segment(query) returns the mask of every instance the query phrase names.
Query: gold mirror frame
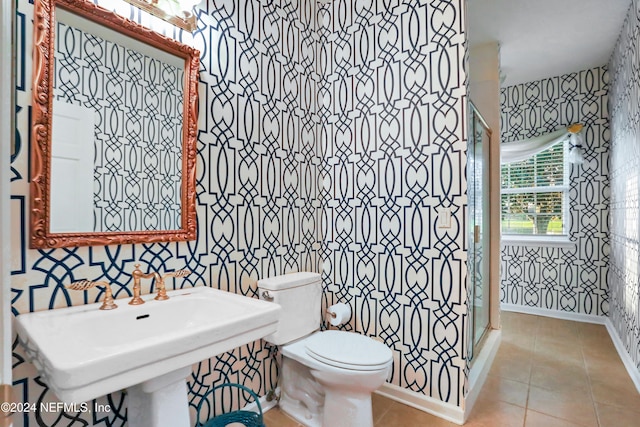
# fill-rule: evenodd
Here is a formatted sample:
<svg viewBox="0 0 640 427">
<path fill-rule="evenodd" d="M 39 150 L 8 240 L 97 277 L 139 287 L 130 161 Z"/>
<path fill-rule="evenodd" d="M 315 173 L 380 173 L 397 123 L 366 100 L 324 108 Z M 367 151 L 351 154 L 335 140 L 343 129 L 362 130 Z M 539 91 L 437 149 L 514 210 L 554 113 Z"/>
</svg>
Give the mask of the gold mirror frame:
<svg viewBox="0 0 640 427">
<path fill-rule="evenodd" d="M 34 47 L 33 51 L 32 124 L 30 206 L 31 223 L 30 236 L 30 247 L 34 249 L 121 244 L 146 243 L 196 240 L 196 164 L 199 52 L 195 49 L 178 42 L 85 0 L 36 0 L 34 7 Z M 53 92 L 55 25 L 55 10 L 57 6 L 130 37 L 185 59 L 183 113 L 183 146 L 181 196 L 182 210 L 182 228 L 178 230 L 161 230 L 114 232 L 50 233 L 50 210 L 51 136 L 52 132 Z"/>
</svg>

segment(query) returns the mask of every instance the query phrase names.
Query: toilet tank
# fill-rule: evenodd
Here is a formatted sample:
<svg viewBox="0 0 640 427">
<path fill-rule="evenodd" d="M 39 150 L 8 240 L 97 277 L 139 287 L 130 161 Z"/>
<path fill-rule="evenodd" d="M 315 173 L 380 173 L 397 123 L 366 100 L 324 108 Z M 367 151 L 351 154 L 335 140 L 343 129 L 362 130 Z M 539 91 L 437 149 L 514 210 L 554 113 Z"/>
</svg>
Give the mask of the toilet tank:
<svg viewBox="0 0 640 427">
<path fill-rule="evenodd" d="M 282 345 L 303 337 L 319 329 L 321 320 L 321 305 L 322 287 L 320 274 L 308 272 L 298 272 L 258 280 L 258 286 L 260 299 L 275 302 L 282 307 L 281 315 L 276 332 L 264 338 L 267 342 L 277 345 Z"/>
</svg>

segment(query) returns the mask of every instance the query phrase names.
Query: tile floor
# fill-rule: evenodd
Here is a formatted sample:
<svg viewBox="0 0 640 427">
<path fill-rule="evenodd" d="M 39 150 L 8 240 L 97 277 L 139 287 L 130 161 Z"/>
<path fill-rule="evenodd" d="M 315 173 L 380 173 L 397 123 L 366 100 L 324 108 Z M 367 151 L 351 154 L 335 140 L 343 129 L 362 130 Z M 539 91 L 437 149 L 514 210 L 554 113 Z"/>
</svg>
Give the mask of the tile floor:
<svg viewBox="0 0 640 427">
<path fill-rule="evenodd" d="M 479 398 L 465 426 L 472 427 L 599 427 L 640 427 L 640 395 L 628 375 L 604 326 L 508 312 L 502 312 L 502 343 Z M 375 427 L 428 427 L 456 426 L 452 423 L 374 394 L 373 409 Z M 265 414 L 266 427 L 295 427 L 300 425 L 275 408 Z"/>
</svg>

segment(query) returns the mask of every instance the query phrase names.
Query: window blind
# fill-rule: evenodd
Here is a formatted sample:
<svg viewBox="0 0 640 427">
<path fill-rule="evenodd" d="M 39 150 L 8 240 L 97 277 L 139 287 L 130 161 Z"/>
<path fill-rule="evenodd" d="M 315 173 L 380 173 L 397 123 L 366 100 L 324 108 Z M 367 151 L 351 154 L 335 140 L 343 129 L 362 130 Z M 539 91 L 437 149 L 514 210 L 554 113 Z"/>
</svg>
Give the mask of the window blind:
<svg viewBox="0 0 640 427">
<path fill-rule="evenodd" d="M 565 144 L 560 142 L 534 156 L 519 162 L 503 164 L 501 168 L 501 200 L 502 230 L 503 234 L 540 235 L 566 235 L 566 200 L 568 192 L 568 169 L 565 162 L 566 152 Z"/>
</svg>

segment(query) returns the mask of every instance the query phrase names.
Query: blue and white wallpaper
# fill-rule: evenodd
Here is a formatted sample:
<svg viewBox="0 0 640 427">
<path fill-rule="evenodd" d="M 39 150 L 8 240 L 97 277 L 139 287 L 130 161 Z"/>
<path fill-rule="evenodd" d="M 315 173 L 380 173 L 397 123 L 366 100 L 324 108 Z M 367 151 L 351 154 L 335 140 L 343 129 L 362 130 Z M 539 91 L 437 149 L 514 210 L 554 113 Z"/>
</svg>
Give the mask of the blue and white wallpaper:
<svg viewBox="0 0 640 427">
<path fill-rule="evenodd" d="M 395 353 L 391 384 L 455 405 L 461 405 L 467 365 L 465 336 L 468 320 L 467 316 L 465 215 L 467 202 L 465 181 L 467 110 L 466 39 L 463 1 L 336 1 L 323 5 L 318 9 L 319 41 L 318 139 L 321 181 L 320 198 L 322 210 L 322 264 L 326 303 L 347 302 L 353 307 L 353 318 L 345 328 L 380 338 Z M 436 228 L 437 218 L 442 208 L 451 208 L 452 228 Z"/>
<path fill-rule="evenodd" d="M 94 232 L 154 230 L 175 230 L 181 228 L 181 204 L 182 132 L 184 73 L 183 69 L 58 21 L 56 28 L 54 96 L 56 101 L 83 107 L 94 112 L 94 195 L 93 200 Z"/>
<path fill-rule="evenodd" d="M 466 339 L 468 324 L 465 221 L 467 210 L 466 189 L 467 87 L 464 0 L 358 1 L 281 0 L 208 0 L 198 14 L 198 28 L 192 35 L 170 29 L 165 31 L 202 51 L 200 74 L 200 110 L 198 144 L 198 240 L 193 242 L 40 250 L 26 248 L 31 61 L 32 5 L 28 0 L 18 0 L 18 56 L 17 121 L 18 151 L 12 164 L 13 277 L 12 284 L 14 314 L 98 301 L 101 296 L 97 290 L 68 294 L 63 285 L 82 278 L 112 281 L 117 299 L 131 295 L 129 274 L 137 261 L 145 268 L 163 271 L 189 268 L 194 274 L 174 282 L 175 287 L 207 285 L 255 297 L 258 278 L 294 271 L 322 271 L 326 291 L 325 304 L 343 301 L 351 304 L 355 313 L 346 328 L 380 338 L 394 351 L 393 385 L 461 407 L 468 369 Z M 274 386 L 278 374 L 271 348 L 260 340 L 194 366 L 189 382 L 190 402 L 194 407 L 212 386 L 227 381 L 245 384 L 262 396 Z M 126 396 L 116 392 L 97 401 L 111 405 L 111 413 L 26 414 L 16 421 L 18 426 L 120 426 L 126 424 Z M 17 344 L 14 348 L 14 377 L 19 399 L 32 402 L 55 400 Z M 442 208 L 452 209 L 451 228 L 435 227 Z M 134 19 L 150 19 L 120 2 L 112 7 Z M 244 405 L 244 398 L 235 393 L 228 407 Z"/>
<path fill-rule="evenodd" d="M 637 77 L 640 69 L 637 52 L 640 48 L 640 1 L 633 0 L 609 64 L 611 78 L 609 98 L 609 107 L 611 114 L 611 210 L 610 221 L 611 243 L 611 259 L 609 275 L 610 291 L 610 318 L 620 338 L 636 367 L 640 370 L 640 159 L 640 82 Z"/>
<path fill-rule="evenodd" d="M 502 244 L 500 302 L 522 306 L 601 316 L 606 316 L 609 311 L 609 288 L 607 276 L 611 247 L 608 224 L 610 199 L 609 160 L 610 130 L 607 105 L 608 73 L 604 66 L 575 73 L 507 87 L 501 90 L 501 141 L 505 142 L 534 137 L 578 122 L 584 124 L 583 135 L 584 164 L 570 166 L 569 212 L 570 216 L 569 239 L 576 245 L 570 248 L 542 247 Z"/>
</svg>

